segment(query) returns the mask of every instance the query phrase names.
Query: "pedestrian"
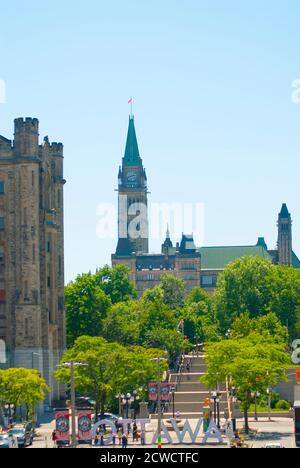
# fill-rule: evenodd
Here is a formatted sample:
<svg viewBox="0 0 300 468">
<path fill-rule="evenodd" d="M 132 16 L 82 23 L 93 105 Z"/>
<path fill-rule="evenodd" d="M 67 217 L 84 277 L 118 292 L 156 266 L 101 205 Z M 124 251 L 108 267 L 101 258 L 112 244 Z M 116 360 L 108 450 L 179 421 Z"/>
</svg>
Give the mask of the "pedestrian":
<svg viewBox="0 0 300 468">
<path fill-rule="evenodd" d="M 122 436 L 123 434 L 121 429 L 119 429 L 117 435 L 119 442 L 120 447 L 122 444 Z"/>
<path fill-rule="evenodd" d="M 133 427 L 133 442 L 138 441 L 138 430 L 136 422 L 134 422 Z"/>
<path fill-rule="evenodd" d="M 128 443 L 128 439 L 126 434 L 123 434 L 122 439 L 122 449 L 127 449 Z"/>
<path fill-rule="evenodd" d="M 116 444 L 116 435 L 115 431 L 112 435 L 113 446 L 117 445 Z"/>
<path fill-rule="evenodd" d="M 58 439 L 57 431 L 54 429 L 52 433 L 53 448 L 57 448 L 57 437 Z"/>
</svg>

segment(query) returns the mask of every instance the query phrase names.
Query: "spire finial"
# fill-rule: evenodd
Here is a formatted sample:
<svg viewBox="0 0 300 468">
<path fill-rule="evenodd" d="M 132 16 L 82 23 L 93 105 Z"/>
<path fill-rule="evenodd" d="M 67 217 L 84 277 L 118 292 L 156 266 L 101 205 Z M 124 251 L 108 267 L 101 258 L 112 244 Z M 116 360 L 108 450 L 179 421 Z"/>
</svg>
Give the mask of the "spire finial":
<svg viewBox="0 0 300 468">
<path fill-rule="evenodd" d="M 169 225 L 167 225 L 166 239 L 170 239 L 170 236 Z"/>
</svg>

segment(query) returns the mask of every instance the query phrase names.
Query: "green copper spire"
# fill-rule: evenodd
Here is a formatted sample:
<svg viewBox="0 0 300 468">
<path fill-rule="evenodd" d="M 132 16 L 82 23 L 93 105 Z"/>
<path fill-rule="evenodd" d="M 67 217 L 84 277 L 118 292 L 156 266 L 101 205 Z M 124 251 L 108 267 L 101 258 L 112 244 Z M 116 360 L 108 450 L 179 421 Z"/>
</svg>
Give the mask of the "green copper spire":
<svg viewBox="0 0 300 468">
<path fill-rule="evenodd" d="M 130 115 L 128 132 L 125 152 L 124 161 L 124 165 L 127 166 L 138 166 L 142 163 L 141 162 L 135 128 L 134 121 L 134 117 Z"/>
</svg>

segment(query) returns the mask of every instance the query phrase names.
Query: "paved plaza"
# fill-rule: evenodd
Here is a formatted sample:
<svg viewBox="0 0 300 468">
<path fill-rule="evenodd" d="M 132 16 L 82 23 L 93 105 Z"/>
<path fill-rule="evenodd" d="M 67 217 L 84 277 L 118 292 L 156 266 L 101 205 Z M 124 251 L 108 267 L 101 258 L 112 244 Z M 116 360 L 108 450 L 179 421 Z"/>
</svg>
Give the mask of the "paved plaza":
<svg viewBox="0 0 300 468">
<path fill-rule="evenodd" d="M 264 448 L 267 443 L 280 443 L 286 448 L 296 448 L 294 434 L 294 424 L 292 419 L 278 418 L 270 422 L 266 419 L 261 419 L 258 423 L 250 419 L 250 424 L 251 428 L 255 434 L 253 436 L 248 444 L 254 448 Z M 53 443 L 51 438 L 52 432 L 55 427 L 55 420 L 43 422 L 37 430 L 37 436 L 34 441 L 32 448 L 53 448 Z M 200 445 L 201 436 L 199 439 L 199 445 L 191 445 L 187 436 L 185 444 L 176 444 L 172 446 L 166 444 L 163 447 L 176 449 L 177 448 L 191 447 L 195 448 L 199 447 L 204 448 L 217 448 L 216 444 L 210 443 L 204 447 Z M 155 445 L 152 445 L 152 439 L 157 426 L 155 421 L 147 427 L 147 448 L 155 448 Z M 133 443 L 131 437 L 129 439 L 129 448 L 140 449 L 138 448 L 146 448 L 137 443 Z M 197 420 L 189 420 L 190 424 L 193 430 L 196 428 Z M 228 439 L 224 437 L 224 444 L 218 447 L 223 448 L 228 447 Z M 241 419 L 238 423 L 238 426 L 241 430 L 243 426 L 243 422 Z M 90 446 L 84 445 L 79 445 L 79 448 L 91 448 Z M 174 441 L 177 440 L 174 432 L 173 434 Z M 118 444 L 115 448 L 119 448 Z"/>
</svg>

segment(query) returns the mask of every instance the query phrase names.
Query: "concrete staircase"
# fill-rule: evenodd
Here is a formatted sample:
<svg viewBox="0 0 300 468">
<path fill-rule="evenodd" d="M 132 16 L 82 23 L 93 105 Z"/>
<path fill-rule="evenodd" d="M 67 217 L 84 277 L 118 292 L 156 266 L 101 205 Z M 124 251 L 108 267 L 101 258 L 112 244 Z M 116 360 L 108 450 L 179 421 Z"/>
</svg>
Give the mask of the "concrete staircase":
<svg viewBox="0 0 300 468">
<path fill-rule="evenodd" d="M 176 387 L 175 396 L 175 414 L 179 411 L 181 419 L 196 419 L 203 416 L 203 408 L 204 402 L 207 398 L 211 399 L 213 390 L 208 389 L 207 386 L 199 381 L 202 376 L 205 375 L 207 369 L 203 355 L 194 356 L 188 355 L 184 357 L 184 359 L 180 374 L 171 374 L 170 379 L 170 384 Z M 222 419 L 227 409 L 227 399 L 225 386 L 219 388 L 221 393 L 220 415 Z M 164 415 L 164 419 L 170 419 L 173 415 L 173 403 L 170 402 Z M 190 368 L 188 372 L 187 368 L 187 364 L 190 363 Z M 156 419 L 158 415 L 153 415 L 152 418 Z"/>
</svg>

